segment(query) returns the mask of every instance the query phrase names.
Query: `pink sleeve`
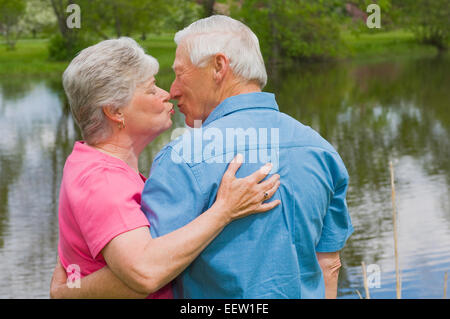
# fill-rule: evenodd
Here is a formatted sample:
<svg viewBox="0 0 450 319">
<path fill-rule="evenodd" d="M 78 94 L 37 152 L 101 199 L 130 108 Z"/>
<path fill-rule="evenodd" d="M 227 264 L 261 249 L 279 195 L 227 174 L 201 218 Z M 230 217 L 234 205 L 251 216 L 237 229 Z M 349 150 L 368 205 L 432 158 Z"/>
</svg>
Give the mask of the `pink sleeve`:
<svg viewBox="0 0 450 319">
<path fill-rule="evenodd" d="M 104 247 L 115 237 L 125 232 L 141 227 L 150 226 L 149 222 L 140 208 L 140 203 L 142 186 L 138 184 L 130 177 L 128 172 L 120 168 L 109 167 L 95 170 L 83 183 L 83 193 L 80 199 L 80 209 L 74 209 L 75 217 L 92 256 L 94 260 Z"/>
</svg>

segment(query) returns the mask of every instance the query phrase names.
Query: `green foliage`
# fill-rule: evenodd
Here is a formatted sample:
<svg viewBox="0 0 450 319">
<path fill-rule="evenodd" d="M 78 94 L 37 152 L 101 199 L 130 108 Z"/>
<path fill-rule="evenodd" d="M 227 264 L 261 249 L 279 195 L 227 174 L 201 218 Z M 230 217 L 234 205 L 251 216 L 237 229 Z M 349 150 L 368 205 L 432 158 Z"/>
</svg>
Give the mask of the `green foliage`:
<svg viewBox="0 0 450 319">
<path fill-rule="evenodd" d="M 82 28 L 97 35 L 104 39 L 113 37 L 130 36 L 132 32 L 141 31 L 145 23 L 150 30 L 157 23 L 154 18 L 160 13 L 160 9 L 162 4 L 162 0 L 155 0 L 151 2 L 145 2 L 134 0 L 113 0 L 109 1 L 93 0 L 81 0 L 77 2 L 80 6 L 82 14 Z"/>
<path fill-rule="evenodd" d="M 396 8 L 401 14 L 401 22 L 403 23 L 415 33 L 419 41 L 432 45 L 439 49 L 439 51 L 443 51 L 447 50 L 450 44 L 450 2 L 447 0 L 435 0 L 431 1 L 423 0 L 405 0 L 396 4 Z"/>
<path fill-rule="evenodd" d="M 26 7 L 25 12 L 20 22 L 21 27 L 25 35 L 29 36 L 30 35 L 34 38 L 36 38 L 38 34 L 42 34 L 47 35 L 56 31 L 56 19 L 52 8 L 49 2 L 45 0 L 26 0 Z"/>
<path fill-rule="evenodd" d="M 173 31 L 177 31 L 182 29 L 201 17 L 203 13 L 203 8 L 198 4 L 194 1 L 178 0 L 170 0 L 170 5 L 166 16 L 165 25 L 169 30 Z"/>
<path fill-rule="evenodd" d="M 6 78 L 9 76 L 37 74 L 53 74 L 60 75 L 67 65 L 67 62 L 63 62 L 49 61 L 48 59 L 47 40 L 38 39 L 36 40 L 20 40 L 16 45 L 15 51 L 9 51 L 2 47 L 0 47 L 0 78 Z"/>
<path fill-rule="evenodd" d="M 201 7 L 193 1 L 179 0 L 154 0 L 150 1 L 132 0 L 112 0 L 108 1 L 100 0 L 80 0 L 76 2 L 80 5 L 82 13 L 82 28 L 102 39 L 124 36 L 132 36 L 138 33 L 144 41 L 148 34 L 158 34 L 164 32 L 177 30 L 199 18 L 201 13 Z"/>
<path fill-rule="evenodd" d="M 346 52 L 345 56 L 357 61 L 372 62 L 410 58 L 415 58 L 428 57 L 436 55 L 436 49 L 430 46 L 426 46 L 417 42 L 413 33 L 407 30 L 395 30 L 391 31 L 386 31 L 355 33 L 348 31 L 342 32 L 341 36 L 343 43 L 346 48 Z"/>
<path fill-rule="evenodd" d="M 376 34 L 385 31 L 389 31 L 397 28 L 396 22 L 398 19 L 399 12 L 393 8 L 392 4 L 392 0 L 380 0 L 376 1 L 372 0 L 354 0 L 345 4 L 347 6 L 352 5 L 360 10 L 364 14 L 369 16 L 373 13 L 367 11 L 367 7 L 371 4 L 377 4 L 380 8 L 381 28 L 368 28 L 365 20 L 360 18 L 354 18 L 350 19 L 350 14 L 346 24 L 350 31 L 356 35 L 361 34 Z"/>
<path fill-rule="evenodd" d="M 13 51 L 16 41 L 20 35 L 21 31 L 19 24 L 20 19 L 24 13 L 26 4 L 24 0 L 0 0 L 0 31 L 4 34 L 8 48 Z"/>
<path fill-rule="evenodd" d="M 64 61 L 73 59 L 79 51 L 94 43 L 91 41 L 86 38 L 80 36 L 67 39 L 60 34 L 55 34 L 50 38 L 48 46 L 49 59 L 55 61 Z"/>
<path fill-rule="evenodd" d="M 330 58 L 336 56 L 340 50 L 340 38 L 339 19 L 342 2 L 337 0 L 328 2 L 324 1 L 288 0 L 281 1 L 269 0 L 249 0 L 244 2 L 241 8 L 235 7 L 232 12 L 234 16 L 240 19 L 250 27 L 259 38 L 263 54 L 270 63 L 277 63 L 295 60 Z"/>
</svg>

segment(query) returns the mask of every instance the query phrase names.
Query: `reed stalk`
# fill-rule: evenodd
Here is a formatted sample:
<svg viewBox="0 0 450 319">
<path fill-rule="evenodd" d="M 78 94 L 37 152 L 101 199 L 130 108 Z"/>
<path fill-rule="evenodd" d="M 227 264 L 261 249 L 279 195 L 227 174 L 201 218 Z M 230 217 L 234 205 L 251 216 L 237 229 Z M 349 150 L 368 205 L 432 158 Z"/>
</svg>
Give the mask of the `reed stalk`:
<svg viewBox="0 0 450 319">
<path fill-rule="evenodd" d="M 395 194 L 394 171 L 394 170 L 392 162 L 391 160 L 389 164 L 390 166 L 391 183 L 392 197 L 392 206 L 393 216 L 392 214 L 393 222 L 394 244 L 395 261 L 396 277 L 396 291 L 397 299 L 401 299 L 401 288 L 400 275 L 398 259 L 399 259 L 398 250 L 398 244 L 396 218 L 396 213 Z"/>
<path fill-rule="evenodd" d="M 448 274 L 449 273 L 445 272 L 444 277 L 444 292 L 443 299 L 447 299 L 447 288 Z"/>
<path fill-rule="evenodd" d="M 360 299 L 364 299 L 363 298 L 360 292 L 356 289 L 355 290 L 358 295 Z"/>
<path fill-rule="evenodd" d="M 366 295 L 366 299 L 370 299 L 370 295 L 368 286 L 367 277 L 366 267 L 364 262 L 363 260 L 361 264 L 362 268 L 364 284 L 364 287 Z"/>
</svg>

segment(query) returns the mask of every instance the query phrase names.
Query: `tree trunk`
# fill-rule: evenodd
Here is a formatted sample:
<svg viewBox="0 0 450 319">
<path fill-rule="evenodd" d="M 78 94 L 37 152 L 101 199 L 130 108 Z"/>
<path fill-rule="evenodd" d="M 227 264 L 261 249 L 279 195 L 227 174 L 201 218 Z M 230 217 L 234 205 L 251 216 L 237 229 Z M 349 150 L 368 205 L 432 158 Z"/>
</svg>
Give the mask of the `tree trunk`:
<svg viewBox="0 0 450 319">
<path fill-rule="evenodd" d="M 277 21 L 275 5 L 270 1 L 269 4 L 269 16 L 271 31 L 272 42 L 271 51 L 271 55 L 269 61 L 269 65 L 270 63 L 273 67 L 278 64 L 280 59 L 281 49 L 278 37 L 278 30 L 275 24 L 275 21 Z"/>
<path fill-rule="evenodd" d="M 66 10 L 67 6 L 75 2 L 72 0 L 68 0 L 66 4 L 64 0 L 50 0 L 54 12 L 57 19 L 58 25 L 61 35 L 65 41 L 64 41 L 66 49 L 70 52 L 72 52 L 73 47 L 76 41 L 76 35 L 74 31 L 67 26 L 66 19 Z"/>
<path fill-rule="evenodd" d="M 121 24 L 119 16 L 117 10 L 117 4 L 113 4 L 113 10 L 114 14 L 115 26 L 116 35 L 118 38 L 121 37 L 122 34 L 121 29 Z"/>
<path fill-rule="evenodd" d="M 203 0 L 204 14 L 205 17 L 208 17 L 214 14 L 214 8 L 215 0 Z"/>
<path fill-rule="evenodd" d="M 68 30 L 66 23 L 66 18 L 64 13 L 65 11 L 64 5 L 62 0 L 50 0 L 51 2 L 52 7 L 56 17 L 58 25 L 61 35 L 65 38 L 67 38 Z"/>
</svg>

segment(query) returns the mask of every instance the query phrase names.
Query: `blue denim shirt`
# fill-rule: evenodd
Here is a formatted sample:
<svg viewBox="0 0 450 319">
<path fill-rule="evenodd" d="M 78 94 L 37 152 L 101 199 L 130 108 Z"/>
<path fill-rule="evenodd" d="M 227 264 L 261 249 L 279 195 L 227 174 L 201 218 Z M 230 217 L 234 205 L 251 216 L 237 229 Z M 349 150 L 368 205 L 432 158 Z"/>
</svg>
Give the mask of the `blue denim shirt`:
<svg viewBox="0 0 450 319">
<path fill-rule="evenodd" d="M 214 109 L 200 128 L 190 130 L 164 147 L 156 157 L 142 195 L 142 209 L 151 223 L 150 231 L 153 237 L 163 236 L 189 223 L 213 204 L 223 175 L 230 160 L 239 152 L 246 158 L 235 176 L 240 177 L 248 176 L 270 160 L 274 165 L 270 174 L 276 173 L 280 175 L 281 185 L 272 199 L 281 199 L 281 204 L 269 212 L 254 215 L 231 222 L 174 282 L 174 296 L 180 298 L 324 298 L 325 290 L 323 276 L 315 252 L 332 252 L 341 250 L 353 230 L 345 199 L 348 185 L 348 174 L 343 162 L 334 148 L 315 131 L 287 115 L 280 112 L 273 94 L 261 92 L 238 95 L 226 99 Z"/>
</svg>

